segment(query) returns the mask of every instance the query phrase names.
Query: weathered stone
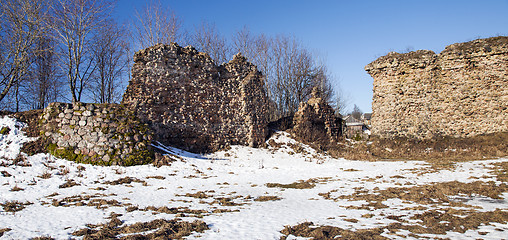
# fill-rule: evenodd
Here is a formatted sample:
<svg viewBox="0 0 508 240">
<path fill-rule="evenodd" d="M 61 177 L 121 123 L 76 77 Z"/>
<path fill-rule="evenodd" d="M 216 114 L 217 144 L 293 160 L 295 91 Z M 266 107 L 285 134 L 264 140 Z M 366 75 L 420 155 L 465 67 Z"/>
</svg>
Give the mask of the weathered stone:
<svg viewBox="0 0 508 240">
<path fill-rule="evenodd" d="M 371 134 L 386 138 L 401 137 L 421 139 L 429 139 L 447 136 L 464 138 L 484 134 L 508 131 L 508 37 L 496 37 L 492 38 L 475 40 L 470 42 L 454 44 L 446 47 L 444 51 L 437 55 L 433 52 L 421 50 L 404 54 L 391 53 L 376 60 L 365 67 L 366 71 L 374 78 L 372 110 L 373 109 Z"/>
<path fill-rule="evenodd" d="M 290 131 L 296 138 L 305 143 L 315 143 L 325 147 L 331 142 L 336 141 L 341 134 L 342 120 L 338 117 L 335 116 L 335 112 L 331 106 L 321 97 L 321 94 L 318 88 L 314 88 L 310 99 L 306 103 L 301 103 L 297 111 L 294 116 L 293 121 L 294 128 Z"/>
<path fill-rule="evenodd" d="M 134 57 L 135 63 L 132 69 L 132 78 L 123 97 L 122 103 L 128 106 L 143 120 L 151 123 L 150 128 L 155 130 L 157 141 L 176 146 L 193 152 L 206 152 L 213 151 L 230 144 L 237 144 L 257 146 L 263 143 L 267 134 L 267 112 L 268 102 L 264 87 L 264 82 L 261 74 L 254 65 L 250 63 L 241 54 L 237 54 L 230 62 L 217 67 L 207 54 L 198 52 L 191 48 L 182 48 L 174 43 L 170 45 L 157 45 L 137 52 Z M 169 61 L 167 56 L 174 56 L 175 61 Z"/>
<path fill-rule="evenodd" d="M 130 130 L 131 134 L 138 135 L 151 135 L 148 128 L 139 129 L 140 120 L 130 115 L 125 107 L 121 105 L 113 104 L 99 105 L 78 103 L 73 105 L 62 103 L 52 103 L 45 109 L 43 117 L 47 122 L 41 126 L 47 137 L 59 147 L 70 148 L 77 154 L 81 155 L 79 159 L 93 163 L 102 159 L 106 153 L 105 149 L 109 151 L 115 144 L 119 144 L 119 140 L 112 134 L 103 134 L 104 129 L 96 126 L 105 126 L 106 130 L 112 126 Z M 118 119 L 106 120 L 101 118 L 102 122 L 98 122 L 96 118 L 92 117 L 101 113 L 104 109 L 120 114 L 124 114 L 130 117 L 123 117 L 124 122 L 119 122 Z M 138 162 L 129 162 L 129 164 L 139 164 L 151 162 L 149 153 L 145 159 L 140 158 Z M 149 141 L 145 140 L 141 140 L 145 147 L 139 151 L 149 150 Z M 124 163 L 122 158 L 115 157 L 114 162 L 123 165 Z M 130 142 L 123 142 L 122 144 L 134 147 L 136 143 Z M 63 113 L 68 112 L 63 119 L 60 113 Z M 66 117 L 69 113 L 72 117 Z M 87 107 L 90 105 L 94 105 L 94 107 Z M 82 109 L 86 109 L 82 113 Z"/>
</svg>

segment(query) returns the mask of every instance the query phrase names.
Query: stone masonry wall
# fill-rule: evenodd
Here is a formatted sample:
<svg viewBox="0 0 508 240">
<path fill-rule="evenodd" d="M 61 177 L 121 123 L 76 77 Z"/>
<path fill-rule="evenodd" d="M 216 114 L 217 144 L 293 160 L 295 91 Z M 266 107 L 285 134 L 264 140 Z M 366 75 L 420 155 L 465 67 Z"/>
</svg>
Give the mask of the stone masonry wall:
<svg viewBox="0 0 508 240">
<path fill-rule="evenodd" d="M 155 130 L 155 137 L 157 141 L 195 152 L 208 152 L 217 150 L 232 144 L 257 146 L 263 143 L 267 134 L 267 98 L 264 88 L 264 82 L 261 74 L 253 64 L 247 62 L 246 58 L 238 54 L 228 63 L 218 66 L 213 61 L 207 54 L 198 52 L 192 47 L 183 48 L 174 43 L 169 45 L 157 45 L 137 52 L 134 57 L 135 62 L 132 69 L 132 78 L 123 97 L 122 103 L 137 113 L 140 118 L 149 123 L 151 128 Z"/>
<path fill-rule="evenodd" d="M 424 50 L 402 54 L 392 52 L 367 65 L 364 69 L 374 78 L 373 97 L 372 134 L 383 138 L 402 137 L 421 139 L 429 139 L 446 136 L 462 138 L 483 134 L 502 132 L 508 132 L 508 37 L 496 37 L 451 45 L 439 54 Z"/>
<path fill-rule="evenodd" d="M 133 165 L 149 163 L 153 161 L 153 152 L 150 145 L 153 136 L 146 123 L 142 123 L 137 117 L 124 106 L 117 104 L 91 104 L 77 103 L 73 104 L 61 103 L 52 103 L 45 109 L 41 118 L 42 122 L 41 127 L 45 137 L 49 138 L 52 143 L 48 150 L 54 155 L 78 162 L 106 165 Z"/>
<path fill-rule="evenodd" d="M 291 131 L 296 138 L 302 142 L 310 144 L 314 143 L 325 144 L 335 141 L 341 136 L 341 119 L 335 116 L 335 111 L 323 98 L 319 97 L 319 92 L 317 88 L 313 88 L 311 99 L 304 103 L 302 102 L 299 107 L 293 118 L 294 127 Z"/>
</svg>

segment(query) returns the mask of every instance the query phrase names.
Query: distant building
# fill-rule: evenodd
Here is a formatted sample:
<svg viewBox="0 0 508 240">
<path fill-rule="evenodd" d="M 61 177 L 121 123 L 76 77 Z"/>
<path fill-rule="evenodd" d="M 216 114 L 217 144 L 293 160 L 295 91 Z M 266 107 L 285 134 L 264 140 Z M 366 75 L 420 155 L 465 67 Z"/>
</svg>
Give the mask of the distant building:
<svg viewBox="0 0 508 240">
<path fill-rule="evenodd" d="M 360 119 L 355 118 L 351 115 L 348 115 L 344 117 L 344 128 L 343 133 L 346 137 L 351 138 L 356 136 L 359 134 L 361 137 L 364 133 L 364 132 L 368 130 L 367 124 L 362 120 L 364 118 L 362 114 L 362 119 Z M 369 118 L 368 122 L 369 120 L 370 122 L 370 116 Z"/>
<path fill-rule="evenodd" d="M 370 129 L 371 121 L 372 113 L 363 113 L 361 117 L 361 119 L 368 128 Z"/>
</svg>

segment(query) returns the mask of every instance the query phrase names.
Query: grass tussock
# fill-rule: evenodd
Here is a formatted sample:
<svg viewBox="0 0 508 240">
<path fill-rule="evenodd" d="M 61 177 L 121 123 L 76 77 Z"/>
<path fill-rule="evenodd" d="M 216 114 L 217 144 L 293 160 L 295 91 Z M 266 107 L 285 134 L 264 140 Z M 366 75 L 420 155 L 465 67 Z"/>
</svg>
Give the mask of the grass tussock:
<svg viewBox="0 0 508 240">
<path fill-rule="evenodd" d="M 32 204 L 33 203 L 28 202 L 22 203 L 24 202 L 14 201 L 6 201 L 8 202 L 0 203 L 0 204 L 5 212 L 10 212 L 14 213 L 22 210 L 26 207 L 25 206 Z"/>
</svg>

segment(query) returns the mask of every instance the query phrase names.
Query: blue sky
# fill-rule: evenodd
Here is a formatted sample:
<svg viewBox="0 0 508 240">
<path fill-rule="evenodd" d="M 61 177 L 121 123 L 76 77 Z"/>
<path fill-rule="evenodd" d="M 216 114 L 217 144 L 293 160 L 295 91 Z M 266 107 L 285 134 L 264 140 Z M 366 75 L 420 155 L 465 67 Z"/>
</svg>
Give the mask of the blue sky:
<svg viewBox="0 0 508 240">
<path fill-rule="evenodd" d="M 309 49 L 320 56 L 325 62 L 334 76 L 334 84 L 351 97 L 351 110 L 353 104 L 357 104 L 364 112 L 371 112 L 372 88 L 372 79 L 364 70 L 364 66 L 381 56 L 391 51 L 403 51 L 409 48 L 414 50 L 423 49 L 432 50 L 438 53 L 448 45 L 458 42 L 463 42 L 481 38 L 508 34 L 508 0 L 457 1 L 453 0 L 405 1 L 384 1 L 280 0 L 225 1 L 195 0 L 160 0 L 162 4 L 169 5 L 183 22 L 183 27 L 190 30 L 204 20 L 215 23 L 221 34 L 227 37 L 246 26 L 254 33 L 264 33 L 268 35 L 285 34 L 295 36 Z M 138 0 L 118 0 L 116 14 L 121 22 L 134 14 L 134 8 L 141 9 L 146 2 Z"/>
</svg>

